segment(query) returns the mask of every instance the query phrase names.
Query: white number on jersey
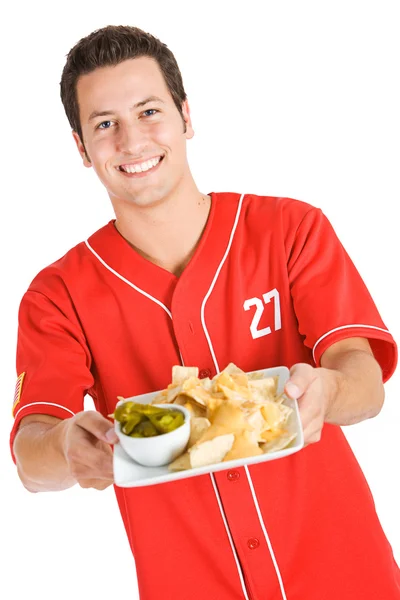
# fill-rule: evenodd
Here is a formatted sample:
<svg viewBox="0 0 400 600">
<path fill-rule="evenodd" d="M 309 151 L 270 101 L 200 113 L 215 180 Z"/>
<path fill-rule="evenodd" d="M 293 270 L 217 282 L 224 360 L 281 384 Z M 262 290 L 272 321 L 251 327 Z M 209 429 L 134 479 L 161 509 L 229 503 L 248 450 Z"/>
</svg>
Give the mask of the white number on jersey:
<svg viewBox="0 0 400 600">
<path fill-rule="evenodd" d="M 264 305 L 270 302 L 273 297 L 274 301 L 274 331 L 281 329 L 281 322 L 280 299 L 278 289 L 274 289 L 262 295 L 262 299 L 257 297 L 245 300 L 243 307 L 247 311 L 254 305 L 256 308 L 250 327 L 250 331 L 253 339 L 255 339 L 271 334 L 271 330 L 270 326 L 259 329 L 258 328 L 264 309 Z"/>
</svg>

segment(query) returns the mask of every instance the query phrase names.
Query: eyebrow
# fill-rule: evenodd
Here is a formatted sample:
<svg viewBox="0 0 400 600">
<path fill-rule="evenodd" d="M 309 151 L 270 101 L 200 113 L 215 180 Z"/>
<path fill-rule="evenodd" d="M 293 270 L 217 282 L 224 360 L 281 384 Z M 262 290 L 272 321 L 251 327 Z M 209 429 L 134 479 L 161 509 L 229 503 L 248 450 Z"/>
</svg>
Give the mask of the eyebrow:
<svg viewBox="0 0 400 600">
<path fill-rule="evenodd" d="M 142 107 L 147 104 L 151 102 L 160 102 L 164 104 L 166 103 L 162 99 L 156 96 L 151 96 L 133 105 L 130 109 L 131 110 Z M 98 117 L 108 116 L 113 114 L 117 111 L 110 109 L 102 111 L 93 111 L 90 115 L 88 121 L 89 122 Z"/>
</svg>

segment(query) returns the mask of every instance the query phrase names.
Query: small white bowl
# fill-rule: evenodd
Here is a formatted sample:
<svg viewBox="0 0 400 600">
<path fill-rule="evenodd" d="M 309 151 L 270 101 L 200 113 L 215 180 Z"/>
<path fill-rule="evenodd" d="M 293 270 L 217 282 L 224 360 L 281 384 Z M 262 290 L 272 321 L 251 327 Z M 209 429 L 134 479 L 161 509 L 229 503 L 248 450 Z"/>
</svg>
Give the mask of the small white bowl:
<svg viewBox="0 0 400 600">
<path fill-rule="evenodd" d="M 183 424 L 173 431 L 163 434 L 146 438 L 137 438 L 129 436 L 121 432 L 121 423 L 115 420 L 115 429 L 123 449 L 128 455 L 138 463 L 145 466 L 153 467 L 167 465 L 180 455 L 185 449 L 189 440 L 190 434 L 190 420 L 191 414 L 186 408 L 180 405 L 170 404 L 157 404 L 153 406 L 165 409 L 172 409 L 181 411 L 184 415 L 185 419 Z"/>
</svg>

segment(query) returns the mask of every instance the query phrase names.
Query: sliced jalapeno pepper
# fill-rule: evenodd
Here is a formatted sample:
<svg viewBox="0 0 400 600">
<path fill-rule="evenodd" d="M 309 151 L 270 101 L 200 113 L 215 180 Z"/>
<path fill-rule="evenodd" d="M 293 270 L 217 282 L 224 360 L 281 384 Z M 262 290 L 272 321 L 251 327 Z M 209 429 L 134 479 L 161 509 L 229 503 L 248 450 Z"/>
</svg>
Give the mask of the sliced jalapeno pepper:
<svg viewBox="0 0 400 600">
<path fill-rule="evenodd" d="M 157 430 L 161 434 L 170 432 L 176 429 L 183 424 L 184 420 L 184 416 L 181 412 L 177 410 L 167 409 L 168 410 L 161 413 L 147 416 Z"/>
<path fill-rule="evenodd" d="M 184 416 L 180 411 L 168 408 L 160 408 L 150 404 L 142 404 L 131 401 L 126 401 L 116 407 L 113 415 L 115 420 L 121 422 L 121 432 L 132 437 L 150 437 L 170 432 L 182 425 L 184 421 Z"/>
<path fill-rule="evenodd" d="M 150 437 L 157 436 L 158 434 L 157 430 L 151 422 L 147 418 L 143 418 L 136 426 L 129 436 L 134 437 Z"/>
<path fill-rule="evenodd" d="M 116 420 L 121 422 L 126 417 L 132 412 L 134 405 L 135 404 L 131 401 L 126 401 L 115 408 L 114 415 L 113 415 Z"/>
<path fill-rule="evenodd" d="M 124 434 L 129 435 L 131 434 L 134 429 L 139 423 L 142 420 L 143 416 L 137 413 L 132 413 L 128 415 L 124 415 L 124 419 L 121 423 L 121 430 Z"/>
</svg>

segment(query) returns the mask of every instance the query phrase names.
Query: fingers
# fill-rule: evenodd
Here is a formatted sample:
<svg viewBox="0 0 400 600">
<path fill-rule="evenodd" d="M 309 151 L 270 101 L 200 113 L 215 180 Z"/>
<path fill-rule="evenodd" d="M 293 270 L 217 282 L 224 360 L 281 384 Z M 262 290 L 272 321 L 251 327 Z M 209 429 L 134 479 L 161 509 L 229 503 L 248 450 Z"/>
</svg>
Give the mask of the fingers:
<svg viewBox="0 0 400 600">
<path fill-rule="evenodd" d="M 290 377 L 285 386 L 284 391 L 290 397 L 297 400 L 304 394 L 307 389 L 316 378 L 315 369 L 311 365 L 304 363 L 297 363 L 290 370 Z"/>
<path fill-rule="evenodd" d="M 118 437 L 112 424 L 109 420 L 104 417 L 99 413 L 95 411 L 84 411 L 77 414 L 75 418 L 75 423 L 100 440 L 109 444 L 114 444 L 118 442 Z"/>
<path fill-rule="evenodd" d="M 316 419 L 318 417 L 318 413 L 315 406 L 309 403 L 299 403 L 299 408 L 300 418 L 304 434 L 309 427 Z"/>
<path fill-rule="evenodd" d="M 113 480 L 108 480 L 88 479 L 83 479 L 78 482 L 80 486 L 81 487 L 85 489 L 92 488 L 101 491 L 113 484 Z"/>
<path fill-rule="evenodd" d="M 312 443 L 315 443 L 320 441 L 322 433 L 322 428 L 320 424 L 316 425 L 313 421 L 310 425 L 305 427 L 303 431 L 304 439 L 304 447 Z"/>
<path fill-rule="evenodd" d="M 98 489 L 104 489 L 112 483 L 114 478 L 113 469 L 113 453 L 110 443 L 115 443 L 118 439 L 111 423 L 100 414 L 94 411 L 85 411 L 66 421 L 66 429 L 63 447 L 65 457 L 70 475 L 83 487 L 94 487 Z"/>
<path fill-rule="evenodd" d="M 90 479 L 113 480 L 113 454 L 109 445 L 104 442 L 97 440 L 92 436 L 92 439 L 88 438 L 91 434 L 85 432 L 84 436 L 76 437 L 69 446 L 66 452 L 66 458 L 68 462 L 71 475 L 79 482 L 83 479 Z"/>
<path fill-rule="evenodd" d="M 325 407 L 324 390 L 320 371 L 305 363 L 300 363 L 293 366 L 290 371 L 290 377 L 285 386 L 285 393 L 292 398 L 298 400 L 299 411 L 304 437 L 304 445 L 318 442 L 321 438 L 322 429 L 324 424 Z"/>
</svg>

